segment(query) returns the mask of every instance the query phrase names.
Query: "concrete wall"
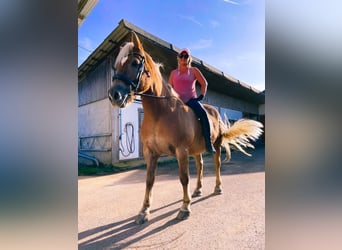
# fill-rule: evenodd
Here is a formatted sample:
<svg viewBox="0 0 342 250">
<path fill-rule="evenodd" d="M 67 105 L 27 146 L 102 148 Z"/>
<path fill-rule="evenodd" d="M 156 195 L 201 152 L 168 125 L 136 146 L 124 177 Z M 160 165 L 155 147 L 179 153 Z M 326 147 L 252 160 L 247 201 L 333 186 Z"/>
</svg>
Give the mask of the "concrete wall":
<svg viewBox="0 0 342 250">
<path fill-rule="evenodd" d="M 259 114 L 259 109 L 258 105 L 254 104 L 238 99 L 229 96 L 216 92 L 209 90 L 208 90 L 205 98 L 202 102 L 218 107 L 239 111 L 245 113 Z"/>
<path fill-rule="evenodd" d="M 220 114 L 223 121 L 225 121 L 225 115 L 227 119 L 231 121 L 235 121 L 242 118 L 243 117 L 243 113 L 240 111 L 238 111 L 230 109 L 222 108 L 218 108 Z"/>
</svg>

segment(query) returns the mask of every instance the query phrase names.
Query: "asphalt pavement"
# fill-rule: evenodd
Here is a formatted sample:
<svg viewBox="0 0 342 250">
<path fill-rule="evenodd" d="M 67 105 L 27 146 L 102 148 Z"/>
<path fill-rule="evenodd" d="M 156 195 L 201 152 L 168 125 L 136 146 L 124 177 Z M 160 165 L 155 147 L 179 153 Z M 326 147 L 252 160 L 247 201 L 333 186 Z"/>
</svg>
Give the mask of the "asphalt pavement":
<svg viewBox="0 0 342 250">
<path fill-rule="evenodd" d="M 78 184 L 78 239 L 79 249 L 235 249 L 265 249 L 265 152 L 264 147 L 260 146 L 250 152 L 253 156 L 249 157 L 237 152 L 233 152 L 231 162 L 222 164 L 221 170 L 223 194 L 219 195 L 213 195 L 215 184 L 215 172 L 212 157 L 204 157 L 204 166 L 203 196 L 192 199 L 192 212 L 188 220 L 180 221 L 175 219 L 182 202 L 182 188 L 178 176 L 178 167 L 176 163 L 172 163 L 158 167 L 154 186 L 150 220 L 143 225 L 135 225 L 134 220 L 142 205 L 145 187 L 145 169 L 136 169 L 121 173 L 97 177 L 79 177 Z M 196 185 L 196 168 L 193 160 L 190 160 L 190 190 L 193 191 Z"/>
</svg>

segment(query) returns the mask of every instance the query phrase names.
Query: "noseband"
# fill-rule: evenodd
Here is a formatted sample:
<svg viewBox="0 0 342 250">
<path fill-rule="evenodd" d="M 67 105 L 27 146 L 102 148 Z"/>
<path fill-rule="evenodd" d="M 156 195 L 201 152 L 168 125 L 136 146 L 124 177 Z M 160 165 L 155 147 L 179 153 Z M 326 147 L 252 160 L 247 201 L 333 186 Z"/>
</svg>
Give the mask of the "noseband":
<svg viewBox="0 0 342 250">
<path fill-rule="evenodd" d="M 145 68 L 145 57 L 139 53 L 133 52 L 134 53 L 129 53 L 128 56 L 133 56 L 138 57 L 138 58 L 140 62 L 138 66 L 139 66 L 136 77 L 132 80 L 130 79 L 125 75 L 121 73 L 118 73 L 113 76 L 112 80 L 118 80 L 123 81 L 126 85 L 130 86 L 131 90 L 136 93 L 138 91 L 140 84 L 140 80 L 143 73 L 146 73 L 148 77 L 150 77 L 150 73 Z"/>
</svg>

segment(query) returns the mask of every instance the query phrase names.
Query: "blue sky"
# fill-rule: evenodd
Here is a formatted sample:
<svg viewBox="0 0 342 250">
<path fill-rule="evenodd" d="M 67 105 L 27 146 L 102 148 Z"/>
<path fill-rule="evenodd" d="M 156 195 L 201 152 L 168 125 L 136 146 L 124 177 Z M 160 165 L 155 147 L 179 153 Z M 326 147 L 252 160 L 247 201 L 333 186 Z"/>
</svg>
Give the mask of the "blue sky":
<svg viewBox="0 0 342 250">
<path fill-rule="evenodd" d="M 103 41 L 117 26 L 121 19 L 125 19 L 146 31 L 180 48 L 186 47 L 191 49 L 192 55 L 233 77 L 261 91 L 265 89 L 265 4 L 263 0 L 165 0 L 99 0 L 78 30 L 78 66 L 82 63 Z"/>
</svg>

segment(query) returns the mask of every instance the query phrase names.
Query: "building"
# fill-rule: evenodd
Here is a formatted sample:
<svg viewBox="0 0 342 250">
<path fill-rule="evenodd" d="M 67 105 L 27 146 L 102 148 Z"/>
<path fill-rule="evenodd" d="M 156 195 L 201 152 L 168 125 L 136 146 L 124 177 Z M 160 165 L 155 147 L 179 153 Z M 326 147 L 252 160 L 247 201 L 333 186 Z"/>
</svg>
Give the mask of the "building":
<svg viewBox="0 0 342 250">
<path fill-rule="evenodd" d="M 78 69 L 78 125 L 79 151 L 95 157 L 104 163 L 113 163 L 123 160 L 142 157 L 139 134 L 139 130 L 143 117 L 143 109 L 138 101 L 123 109 L 112 108 L 107 96 L 113 74 L 113 65 L 121 45 L 130 39 L 130 30 L 135 31 L 142 42 L 145 50 L 151 55 L 155 62 L 161 62 L 164 66 L 161 71 L 163 76 L 167 81 L 170 71 L 177 66 L 176 55 L 180 49 L 171 44 L 156 37 L 130 23 L 125 20 L 121 20 L 116 28 L 86 60 Z M 244 117 L 264 121 L 264 113 L 265 97 L 264 93 L 216 69 L 194 56 L 192 65 L 199 68 L 208 81 L 208 92 L 203 102 L 216 106 L 222 116 L 226 114 L 231 121 Z"/>
<path fill-rule="evenodd" d="M 78 27 L 80 27 L 80 26 L 95 6 L 97 4 L 98 0 L 78 0 Z"/>
</svg>

